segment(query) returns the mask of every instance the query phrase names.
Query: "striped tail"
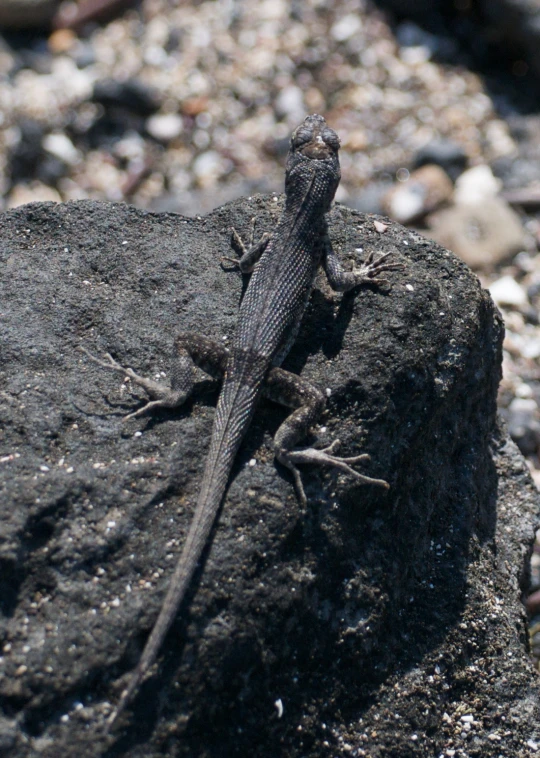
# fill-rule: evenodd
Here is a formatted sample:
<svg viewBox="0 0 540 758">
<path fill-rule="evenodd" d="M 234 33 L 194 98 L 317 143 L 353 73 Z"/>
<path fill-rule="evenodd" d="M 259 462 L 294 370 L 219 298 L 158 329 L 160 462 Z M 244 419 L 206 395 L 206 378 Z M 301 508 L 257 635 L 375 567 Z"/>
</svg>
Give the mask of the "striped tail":
<svg viewBox="0 0 540 758">
<path fill-rule="evenodd" d="M 224 495 L 236 453 L 249 426 L 260 393 L 264 371 L 254 381 L 253 366 L 247 383 L 243 377 L 226 378 L 219 398 L 214 421 L 210 447 L 204 471 L 201 489 L 188 534 L 161 609 L 137 666 L 133 672 L 127 687 L 122 693 L 118 705 L 107 721 L 111 727 L 134 694 L 146 673 L 153 664 L 165 637 L 175 617 L 184 597 L 206 544 Z"/>
</svg>

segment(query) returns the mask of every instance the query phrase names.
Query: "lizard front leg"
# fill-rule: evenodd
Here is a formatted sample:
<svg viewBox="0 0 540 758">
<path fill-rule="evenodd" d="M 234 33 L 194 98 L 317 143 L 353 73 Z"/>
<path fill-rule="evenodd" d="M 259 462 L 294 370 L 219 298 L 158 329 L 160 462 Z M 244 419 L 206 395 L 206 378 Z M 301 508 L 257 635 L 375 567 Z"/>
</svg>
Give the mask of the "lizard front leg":
<svg viewBox="0 0 540 758">
<path fill-rule="evenodd" d="M 214 378 L 223 378 L 227 360 L 227 351 L 222 345 L 197 334 L 187 333 L 179 336 L 175 339 L 170 386 L 141 376 L 132 369 L 119 364 L 109 353 L 106 361 L 94 356 L 82 346 L 81 349 L 92 361 L 105 368 L 115 371 L 129 377 L 132 381 L 143 388 L 150 397 L 150 401 L 136 411 L 125 416 L 124 420 L 140 416 L 160 408 L 175 408 L 181 406 L 192 392 L 195 376 L 195 365 Z"/>
<path fill-rule="evenodd" d="M 341 262 L 332 247 L 328 236 L 325 241 L 323 264 L 329 283 L 334 290 L 344 292 L 360 285 L 371 284 L 378 286 L 388 284 L 388 280 L 380 276 L 388 271 L 403 269 L 402 263 L 389 261 L 391 253 L 381 254 L 377 259 L 374 252 L 370 253 L 364 263 L 359 267 L 354 267 L 352 271 L 346 271 L 342 266 Z"/>
<path fill-rule="evenodd" d="M 311 464 L 335 467 L 353 476 L 361 482 L 378 486 L 388 489 L 390 485 L 385 481 L 364 475 L 355 470 L 351 465 L 370 460 L 367 454 L 344 458 L 334 455 L 340 443 L 337 439 L 329 446 L 323 449 L 308 448 L 302 449 L 294 449 L 298 442 L 308 434 L 309 430 L 318 419 L 325 407 L 325 398 L 322 392 L 299 376 L 276 367 L 268 373 L 264 388 L 264 395 L 270 399 L 295 410 L 280 426 L 274 438 L 275 457 L 292 472 L 299 499 L 302 505 L 306 505 L 307 500 L 297 464 Z"/>
<path fill-rule="evenodd" d="M 252 230 L 249 244 L 247 247 L 234 227 L 231 230 L 231 246 L 235 248 L 240 254 L 240 258 L 232 258 L 228 256 L 222 256 L 221 261 L 227 261 L 237 268 L 244 274 L 251 273 L 265 250 L 271 237 L 270 233 L 264 233 L 257 243 L 254 243 L 254 231 L 256 218 L 252 219 Z"/>
</svg>

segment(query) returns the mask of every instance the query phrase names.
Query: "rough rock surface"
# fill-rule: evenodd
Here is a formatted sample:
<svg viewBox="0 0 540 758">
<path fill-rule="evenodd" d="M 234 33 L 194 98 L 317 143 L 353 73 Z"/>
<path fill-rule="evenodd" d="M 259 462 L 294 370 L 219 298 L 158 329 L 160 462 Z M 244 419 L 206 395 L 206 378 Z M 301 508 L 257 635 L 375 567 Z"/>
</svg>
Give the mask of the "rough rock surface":
<svg viewBox="0 0 540 758">
<path fill-rule="evenodd" d="M 242 756 L 302 758 L 349 756 L 529 756 L 540 739 L 539 684 L 527 651 L 525 617 L 520 600 L 539 502 L 523 459 L 496 424 L 496 392 L 500 374 L 502 326 L 494 304 L 464 263 L 437 245 L 393 223 L 381 234 L 370 217 L 337 205 L 331 216 L 331 238 L 342 255 L 392 251 L 405 267 L 391 274 L 391 286 L 339 297 L 319 278 L 298 339 L 286 365 L 331 391 L 324 426 L 314 431 L 322 444 L 340 436 L 345 453 L 370 452 L 369 474 L 389 479 L 390 492 L 361 486 L 335 472 L 305 469 L 308 511 L 299 510 L 288 473 L 274 464 L 270 439 L 286 411 L 263 402 L 242 448 L 204 566 L 164 646 L 155 675 L 146 681 L 116 736 L 104 737 L 103 723 L 155 620 L 198 490 L 217 392 L 206 379 L 184 409 L 123 423 L 122 416 L 143 400 L 120 376 L 92 364 L 77 347 L 112 355 L 146 375 L 168 370 L 172 338 L 178 330 L 199 330 L 220 340 L 233 331 L 242 285 L 239 275 L 221 271 L 219 257 L 228 254 L 231 225 L 247 238 L 255 215 L 257 233 L 274 228 L 281 200 L 258 197 L 229 204 L 200 219 L 145 213 L 126 206 L 88 202 L 24 206 L 1 216 L 0 463 L 0 642 L 0 754 L 12 756 Z"/>
</svg>

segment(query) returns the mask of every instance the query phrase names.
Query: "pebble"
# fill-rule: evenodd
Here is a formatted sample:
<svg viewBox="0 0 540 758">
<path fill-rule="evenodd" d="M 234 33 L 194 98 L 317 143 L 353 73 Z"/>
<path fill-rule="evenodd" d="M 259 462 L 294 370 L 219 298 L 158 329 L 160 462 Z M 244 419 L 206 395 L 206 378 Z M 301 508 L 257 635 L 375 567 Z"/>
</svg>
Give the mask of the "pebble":
<svg viewBox="0 0 540 758">
<path fill-rule="evenodd" d="M 8 751 L 15 747 L 15 745 L 19 731 L 17 727 L 17 721 L 3 717 L 0 717 L 0 753 L 2 754 L 9 755 Z"/>
<path fill-rule="evenodd" d="M 531 455 L 536 454 L 539 448 L 540 440 L 540 421 L 537 402 L 534 399 L 514 398 L 503 413 L 508 425 L 509 433 L 524 455 Z"/>
<path fill-rule="evenodd" d="M 338 20 L 331 28 L 330 33 L 334 40 L 338 42 L 344 42 L 350 39 L 360 32 L 362 28 L 362 21 L 358 14 L 347 14 Z"/>
<path fill-rule="evenodd" d="M 195 176 L 203 186 L 207 186 L 215 182 L 219 176 L 225 173 L 225 169 L 224 162 L 220 154 L 216 151 L 208 151 L 198 156 L 193 163 L 192 169 Z"/>
<path fill-rule="evenodd" d="M 454 197 L 454 202 L 465 206 L 474 205 L 496 197 L 502 188 L 502 181 L 494 176 L 490 167 L 486 165 L 478 165 L 462 173 L 457 179 Z"/>
<path fill-rule="evenodd" d="M 454 182 L 463 171 L 467 164 L 467 156 L 462 146 L 451 140 L 445 139 L 435 139 L 430 141 L 417 151 L 414 160 L 415 169 L 424 165 L 433 164 L 440 166 L 450 177 Z"/>
<path fill-rule="evenodd" d="M 180 115 L 173 113 L 167 114 L 156 114 L 148 118 L 145 125 L 146 131 L 158 141 L 167 142 L 175 139 L 182 133 L 183 127 L 183 120 Z"/>
<path fill-rule="evenodd" d="M 510 306 L 518 308 L 527 305 L 528 302 L 526 293 L 522 287 L 517 283 L 513 277 L 509 276 L 503 276 L 490 285 L 489 290 L 492 297 L 496 304 L 502 306 Z"/>
<path fill-rule="evenodd" d="M 46 151 L 65 163 L 69 165 L 75 165 L 81 161 L 81 155 L 67 135 L 60 133 L 52 133 L 45 136 L 42 141 L 42 147 Z"/>
<path fill-rule="evenodd" d="M 157 93 L 138 80 L 132 79 L 123 82 L 110 79 L 97 81 L 93 89 L 92 100 L 107 107 L 124 108 L 129 111 L 143 116 L 147 116 L 160 109 L 160 99 Z"/>
<path fill-rule="evenodd" d="M 528 243 L 528 237 L 524 230 L 519 217 L 502 198 L 493 198 L 473 205 L 458 204 L 446 209 L 435 212 L 428 217 L 429 235 L 441 244 L 456 253 L 472 268 L 476 270 L 491 271 L 497 265 L 507 261 L 523 249 Z"/>
<path fill-rule="evenodd" d="M 394 185 L 382 199 L 383 208 L 388 215 L 400 223 L 407 224 L 426 215 L 451 199 L 453 191 L 453 184 L 449 177 L 443 169 L 436 165 L 431 164 L 419 168 L 408 175 L 403 183 Z"/>
<path fill-rule="evenodd" d="M 275 101 L 276 112 L 280 118 L 286 117 L 290 120 L 296 122 L 301 121 L 305 114 L 304 98 L 302 90 L 298 86 L 290 85 L 279 93 Z"/>
<path fill-rule="evenodd" d="M 71 29 L 58 29 L 51 34 L 48 40 L 48 49 L 54 54 L 68 53 L 77 42 L 77 36 Z"/>
</svg>

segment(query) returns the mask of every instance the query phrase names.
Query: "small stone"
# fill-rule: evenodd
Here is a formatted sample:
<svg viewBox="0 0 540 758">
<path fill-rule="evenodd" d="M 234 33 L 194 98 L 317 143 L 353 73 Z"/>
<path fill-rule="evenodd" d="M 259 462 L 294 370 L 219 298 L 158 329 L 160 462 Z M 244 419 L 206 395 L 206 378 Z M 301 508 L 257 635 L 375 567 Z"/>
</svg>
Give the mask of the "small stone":
<svg viewBox="0 0 540 758">
<path fill-rule="evenodd" d="M 203 186 L 213 183 L 224 171 L 223 161 L 221 156 L 218 152 L 210 150 L 200 154 L 193 162 L 192 167 L 194 175 Z"/>
<path fill-rule="evenodd" d="M 494 198 L 500 191 L 502 187 L 502 181 L 494 176 L 489 166 L 485 165 L 479 165 L 467 170 L 457 179 L 454 200 L 456 204 L 469 205 L 482 202 L 486 200 Z"/>
<path fill-rule="evenodd" d="M 289 85 L 282 90 L 275 99 L 275 107 L 277 112 L 280 117 L 287 117 L 291 119 L 301 120 L 305 110 L 302 90 L 295 85 Z"/>
<path fill-rule="evenodd" d="M 422 217 L 438 208 L 441 204 L 450 200 L 453 192 L 453 186 L 449 177 L 443 169 L 433 164 L 424 166 L 411 173 L 404 182 L 393 185 L 382 200 L 383 208 L 389 215 L 400 223 L 405 224 Z"/>
<path fill-rule="evenodd" d="M 357 128 L 348 133 L 342 143 L 342 148 L 350 152 L 359 152 L 365 150 L 369 145 L 369 137 L 363 129 Z"/>
<path fill-rule="evenodd" d="M 71 49 L 77 40 L 77 35 L 70 29 L 63 28 L 65 29 L 58 29 L 51 34 L 48 40 L 48 46 L 50 51 L 54 54 L 66 53 L 71 50 Z"/>
<path fill-rule="evenodd" d="M 361 31 L 362 27 L 362 21 L 358 14 L 347 14 L 334 23 L 330 31 L 331 36 L 338 42 L 343 42 L 350 39 Z"/>
<path fill-rule="evenodd" d="M 470 206 L 458 205 L 438 211 L 430 215 L 427 220 L 430 231 L 429 236 L 454 252 L 475 270 L 490 271 L 497 265 L 513 257 L 527 245 L 527 238 L 519 217 L 502 198 L 494 198 Z"/>
<path fill-rule="evenodd" d="M 436 139 L 429 142 L 420 149 L 416 154 L 414 163 L 416 168 L 430 164 L 434 164 L 439 166 L 455 181 L 464 169 L 467 163 L 467 157 L 461 146 L 448 139 Z"/>
<path fill-rule="evenodd" d="M 182 102 L 181 107 L 183 113 L 190 116 L 195 116 L 207 110 L 209 102 L 207 97 L 199 96 L 193 96 L 195 97 L 188 98 Z"/>
<path fill-rule="evenodd" d="M 501 413 L 505 418 L 507 422 L 510 435 L 525 456 L 533 454 L 537 451 L 540 441 L 540 423 L 537 402 L 531 398 L 514 398 L 507 409 L 501 409 Z"/>
<path fill-rule="evenodd" d="M 167 114 L 156 114 L 147 119 L 146 124 L 146 129 L 149 134 L 157 140 L 164 142 L 168 142 L 178 137 L 181 133 L 183 129 L 183 118 L 178 114 L 171 113 Z"/>
<path fill-rule="evenodd" d="M 513 277 L 509 276 L 503 276 L 492 284 L 489 288 L 490 293 L 494 301 L 501 306 L 512 306 L 518 308 L 527 304 L 527 296 L 523 288 L 517 283 Z"/>
<path fill-rule="evenodd" d="M 65 163 L 69 165 L 75 165 L 79 162 L 81 157 L 79 152 L 68 137 L 62 133 L 50 133 L 43 138 L 42 143 L 44 150 Z"/>
<path fill-rule="evenodd" d="M 93 91 L 92 100 L 108 108 L 121 108 L 133 113 L 145 116 L 149 116 L 160 108 L 160 98 L 157 92 L 147 86 L 137 79 L 133 79 L 122 82 L 111 79 L 104 79 L 95 83 Z"/>
<path fill-rule="evenodd" d="M 17 736 L 17 722 L 8 718 L 0 717 L 0 755 L 8 755 L 8 750 L 14 748 Z M 15 755 L 12 751 L 11 755 Z"/>
</svg>

